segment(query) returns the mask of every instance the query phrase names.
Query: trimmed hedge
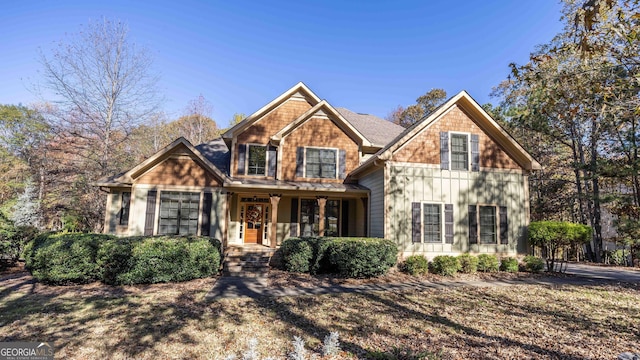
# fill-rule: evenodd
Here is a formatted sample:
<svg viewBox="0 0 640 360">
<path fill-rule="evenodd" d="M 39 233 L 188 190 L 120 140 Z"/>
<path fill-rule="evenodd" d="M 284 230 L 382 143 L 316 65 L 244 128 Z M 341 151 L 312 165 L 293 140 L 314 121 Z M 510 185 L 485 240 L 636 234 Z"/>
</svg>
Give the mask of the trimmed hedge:
<svg viewBox="0 0 640 360">
<path fill-rule="evenodd" d="M 485 272 L 498 272 L 500 265 L 500 263 L 496 255 L 484 254 L 480 254 L 478 257 L 478 271 Z"/>
<path fill-rule="evenodd" d="M 519 271 L 519 264 L 517 259 L 512 257 L 506 257 L 501 259 L 500 270 L 501 271 L 510 272 L 514 273 Z"/>
<path fill-rule="evenodd" d="M 404 262 L 403 270 L 408 273 L 412 275 L 419 275 L 428 273 L 428 261 L 426 257 L 422 255 L 413 255 L 406 258 Z"/>
<path fill-rule="evenodd" d="M 460 269 L 460 264 L 457 258 L 453 256 L 447 255 L 441 255 L 434 257 L 431 263 L 433 273 L 446 276 L 452 276 L 456 274 Z"/>
<path fill-rule="evenodd" d="M 523 261 L 525 265 L 525 269 L 527 272 L 531 272 L 536 273 L 543 271 L 545 267 L 545 263 L 543 259 L 541 258 L 530 255 L 528 255 L 524 257 Z"/>
<path fill-rule="evenodd" d="M 85 283 L 92 282 L 100 279 L 101 275 L 100 267 L 95 260 L 101 243 L 115 238 L 111 235 L 78 233 L 62 233 L 56 234 L 46 233 L 38 236 L 27 244 L 24 252 L 25 266 L 37 280 L 51 284 Z"/>
<path fill-rule="evenodd" d="M 478 259 L 476 256 L 468 254 L 462 254 L 457 257 L 460 265 L 460 272 L 462 273 L 473 274 L 477 272 L 478 266 Z"/>
<path fill-rule="evenodd" d="M 138 237 L 118 238 L 111 235 L 74 233 L 44 234 L 28 244 L 25 250 L 25 264 L 36 279 L 51 284 L 82 283 L 100 280 L 108 284 L 128 284 L 184 281 L 213 275 L 218 272 L 220 265 L 220 245 L 218 241 L 203 237 Z"/>
<path fill-rule="evenodd" d="M 282 243 L 281 248 L 285 270 L 293 272 L 308 272 L 313 274 L 322 272 L 337 273 L 345 277 L 362 278 L 378 276 L 385 273 L 396 264 L 397 256 L 397 246 L 392 241 L 374 238 L 340 238 L 318 237 L 305 237 L 303 238 L 289 238 Z"/>
</svg>

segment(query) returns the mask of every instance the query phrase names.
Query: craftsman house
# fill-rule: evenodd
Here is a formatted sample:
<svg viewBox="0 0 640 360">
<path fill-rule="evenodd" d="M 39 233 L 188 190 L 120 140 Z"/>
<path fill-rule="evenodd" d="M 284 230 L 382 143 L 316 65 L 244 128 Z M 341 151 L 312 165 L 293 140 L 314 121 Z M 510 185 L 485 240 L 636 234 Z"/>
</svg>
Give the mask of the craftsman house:
<svg viewBox="0 0 640 360">
<path fill-rule="evenodd" d="M 224 133 L 220 138 L 195 146 L 181 137 L 129 171 L 101 181 L 97 184 L 108 192 L 104 232 L 125 235 L 194 234 L 219 238 L 225 245 L 259 244 L 275 247 L 288 237 L 317 235 L 382 237 L 396 241 L 403 255 L 418 253 L 430 256 L 465 252 L 514 253 L 525 251 L 525 231 L 529 221 L 528 174 L 541 166 L 464 91 L 453 97 L 431 114 L 407 130 L 382 119 L 333 106 L 299 83 Z"/>
</svg>

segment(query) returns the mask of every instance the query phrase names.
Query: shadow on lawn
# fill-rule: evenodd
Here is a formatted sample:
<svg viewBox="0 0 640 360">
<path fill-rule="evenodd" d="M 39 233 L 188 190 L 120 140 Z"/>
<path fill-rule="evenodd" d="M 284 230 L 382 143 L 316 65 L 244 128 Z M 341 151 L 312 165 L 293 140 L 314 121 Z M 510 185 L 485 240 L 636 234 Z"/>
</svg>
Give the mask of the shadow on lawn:
<svg viewBox="0 0 640 360">
<path fill-rule="evenodd" d="M 389 338 L 390 344 L 379 344 L 381 348 L 395 346 L 392 342 L 407 334 L 396 334 L 383 323 L 378 323 L 375 314 L 403 323 L 412 335 L 423 334 L 427 326 L 444 327 L 455 341 L 475 349 L 479 357 L 487 344 L 498 344 L 502 348 L 518 349 L 527 356 L 575 359 L 579 357 L 558 350 L 550 343 L 548 347 L 515 340 L 507 335 L 488 335 L 474 327 L 452 320 L 444 311 L 448 304 L 437 295 L 431 303 L 416 300 L 420 293 L 385 293 L 375 292 L 355 294 L 349 303 L 334 303 L 335 308 L 328 309 L 323 303 L 337 295 L 288 297 L 261 297 L 249 287 L 241 289 L 255 298 L 241 305 L 228 307 L 226 302 L 203 300 L 204 292 L 211 287 L 211 281 L 202 281 L 194 286 L 167 284 L 129 287 L 109 286 L 100 284 L 78 285 L 66 287 L 48 287 L 37 283 L 26 275 L 0 287 L 0 326 L 5 327 L 17 322 L 19 328 L 9 328 L 8 337 L 0 337 L 0 341 L 53 341 L 58 349 L 66 349 L 68 357 L 79 348 L 87 346 L 86 338 L 109 338 L 111 345 L 104 345 L 104 353 L 119 353 L 132 358 L 157 356 L 166 357 L 155 345 L 164 342 L 185 345 L 185 352 L 203 343 L 186 330 L 195 321 L 205 328 L 203 332 L 216 334 L 222 321 L 230 321 L 239 327 L 246 323 L 243 311 L 247 305 L 258 309 L 257 313 L 266 315 L 268 320 L 275 319 L 288 326 L 286 337 L 301 336 L 310 344 L 321 343 L 324 337 L 332 331 L 340 332 L 342 349 L 363 358 L 372 350 L 348 339 L 372 336 Z M 532 313 L 571 329 L 587 331 L 597 338 L 601 324 L 593 323 L 587 313 L 563 311 L 540 304 L 519 302 L 504 295 L 492 294 L 482 291 L 461 292 L 456 309 L 470 309 L 482 303 L 499 310 L 501 316 L 526 317 Z M 615 331 L 640 336 L 638 329 L 615 324 Z M 315 318 L 306 309 L 313 309 L 323 315 L 322 322 Z M 425 346 L 431 340 L 425 335 L 420 346 Z M 227 342 L 238 341 L 230 333 Z M 358 308 L 358 301 L 366 305 L 366 309 Z M 153 292 L 164 295 L 156 297 Z"/>
</svg>

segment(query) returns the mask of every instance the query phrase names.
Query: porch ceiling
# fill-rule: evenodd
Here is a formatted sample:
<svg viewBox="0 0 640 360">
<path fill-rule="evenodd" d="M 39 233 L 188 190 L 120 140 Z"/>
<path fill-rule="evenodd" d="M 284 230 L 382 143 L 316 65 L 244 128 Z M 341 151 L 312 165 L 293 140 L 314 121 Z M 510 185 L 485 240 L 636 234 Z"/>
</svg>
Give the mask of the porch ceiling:
<svg viewBox="0 0 640 360">
<path fill-rule="evenodd" d="M 267 179 L 234 179 L 233 181 L 225 182 L 224 188 L 231 190 L 234 189 L 246 191 L 253 189 L 263 191 L 267 190 L 282 191 L 301 191 L 324 192 L 328 192 L 362 194 L 369 194 L 369 189 L 357 184 L 335 183 L 298 182 L 294 181 L 287 181 Z"/>
</svg>

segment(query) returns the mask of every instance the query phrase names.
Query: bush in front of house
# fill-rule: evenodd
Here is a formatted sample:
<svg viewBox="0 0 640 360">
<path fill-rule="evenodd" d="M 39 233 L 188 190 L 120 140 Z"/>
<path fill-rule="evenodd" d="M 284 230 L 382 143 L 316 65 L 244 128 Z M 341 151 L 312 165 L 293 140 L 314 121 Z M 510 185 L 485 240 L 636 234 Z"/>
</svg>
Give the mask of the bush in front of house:
<svg viewBox="0 0 640 360">
<path fill-rule="evenodd" d="M 462 254 L 457 257 L 460 265 L 460 271 L 461 273 L 472 274 L 477 272 L 478 264 L 478 259 L 476 256 L 468 254 Z"/>
<path fill-rule="evenodd" d="M 218 272 L 220 264 L 220 254 L 215 241 L 205 237 L 140 237 L 118 238 L 112 235 L 84 233 L 46 233 L 38 236 L 27 244 L 24 252 L 25 266 L 37 280 L 51 284 L 86 283 L 99 280 L 109 284 L 126 284 L 183 281 L 212 275 Z"/>
<path fill-rule="evenodd" d="M 517 259 L 512 257 L 506 257 L 501 259 L 500 270 L 501 271 L 514 273 L 519 271 L 519 264 Z"/>
<path fill-rule="evenodd" d="M 457 257 L 452 256 L 448 255 L 441 255 L 434 257 L 431 263 L 432 272 L 439 275 L 452 276 L 456 274 L 460 269 L 460 264 Z"/>
<path fill-rule="evenodd" d="M 500 263 L 496 255 L 484 254 L 480 254 L 478 257 L 478 271 L 485 272 L 498 272 L 500 265 Z"/>
<path fill-rule="evenodd" d="M 38 236 L 27 244 L 24 251 L 25 266 L 37 280 L 51 284 L 87 283 L 100 279 L 101 272 L 96 260 L 97 253 L 101 243 L 113 239 L 112 235 L 84 233 L 62 233 L 56 234 L 46 233 Z"/>
<path fill-rule="evenodd" d="M 283 256 L 284 269 L 291 272 L 305 273 L 310 272 L 312 259 L 313 259 L 313 247 L 308 239 L 298 238 L 288 238 L 281 245 L 280 250 Z"/>
<path fill-rule="evenodd" d="M 524 267 L 527 272 L 538 273 L 544 270 L 545 264 L 544 260 L 541 258 L 530 255 L 528 255 L 523 258 Z"/>
<path fill-rule="evenodd" d="M 292 272 L 323 273 L 338 273 L 343 276 L 357 278 L 378 276 L 386 273 L 391 266 L 395 265 L 397 257 L 397 247 L 392 241 L 374 238 L 342 238 L 320 237 L 287 238 L 282 244 L 280 249 L 285 270 Z"/>
<path fill-rule="evenodd" d="M 406 272 L 414 276 L 428 273 L 428 261 L 426 257 L 422 255 L 413 255 L 406 258 L 404 262 L 403 269 Z"/>
<path fill-rule="evenodd" d="M 330 265 L 336 269 L 340 275 L 353 278 L 365 278 L 379 276 L 385 274 L 390 268 L 396 264 L 398 251 L 395 243 L 389 240 L 374 238 L 333 238 L 328 245 L 329 259 Z"/>
<path fill-rule="evenodd" d="M 158 237 L 141 237 L 121 238 L 106 242 L 99 251 L 98 262 L 101 268 L 103 282 L 110 284 L 132 284 L 174 282 L 185 281 L 210 276 L 218 272 L 220 264 L 220 252 L 209 238 L 188 236 L 184 237 L 160 236 Z"/>
</svg>

